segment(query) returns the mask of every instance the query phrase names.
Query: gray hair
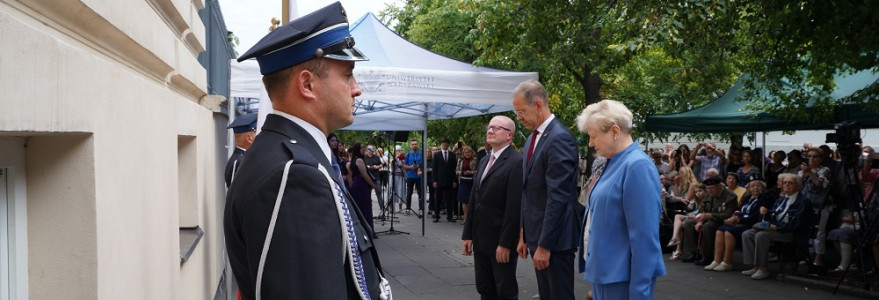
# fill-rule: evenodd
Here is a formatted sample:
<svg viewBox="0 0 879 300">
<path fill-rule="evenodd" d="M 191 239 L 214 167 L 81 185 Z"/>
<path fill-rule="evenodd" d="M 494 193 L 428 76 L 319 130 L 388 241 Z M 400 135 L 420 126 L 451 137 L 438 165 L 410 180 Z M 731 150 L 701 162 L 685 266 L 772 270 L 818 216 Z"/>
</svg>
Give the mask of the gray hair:
<svg viewBox="0 0 879 300">
<path fill-rule="evenodd" d="M 539 81 L 531 79 L 533 80 L 528 80 L 521 83 L 513 90 L 513 96 L 522 94 L 527 105 L 533 105 L 535 100 L 540 100 L 544 101 L 544 106 L 548 98 L 546 89 Z"/>
<path fill-rule="evenodd" d="M 585 133 L 590 126 L 588 125 L 594 125 L 596 129 L 603 132 L 607 132 L 614 125 L 618 125 L 622 133 L 631 134 L 633 126 L 632 124 L 633 116 L 632 112 L 622 103 L 618 101 L 606 99 L 590 105 L 585 108 L 577 118 L 576 122 L 579 130 Z"/>
<path fill-rule="evenodd" d="M 793 180 L 794 184 L 797 188 L 798 191 L 802 189 L 802 183 L 800 179 L 797 175 L 788 173 L 782 173 L 784 174 L 780 174 L 778 178 L 783 181 L 789 178 Z"/>
</svg>

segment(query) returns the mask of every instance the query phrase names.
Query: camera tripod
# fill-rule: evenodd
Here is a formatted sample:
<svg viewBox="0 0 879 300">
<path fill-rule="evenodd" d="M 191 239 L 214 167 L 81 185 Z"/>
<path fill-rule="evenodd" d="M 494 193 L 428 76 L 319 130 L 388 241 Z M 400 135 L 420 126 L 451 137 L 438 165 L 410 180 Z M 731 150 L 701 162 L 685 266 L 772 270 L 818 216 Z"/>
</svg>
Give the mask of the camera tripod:
<svg viewBox="0 0 879 300">
<path fill-rule="evenodd" d="M 868 216 L 863 192 L 859 186 L 856 167 L 857 163 L 857 156 L 856 145 L 843 145 L 837 144 L 841 154 L 843 155 L 841 162 L 841 169 L 845 177 L 844 198 L 851 204 L 855 223 L 860 226 L 860 231 L 856 225 L 855 230 L 856 241 L 853 245 L 852 257 L 859 260 L 862 269 L 865 269 L 865 255 L 862 251 L 867 247 L 868 238 L 875 229 L 877 221 L 873 220 L 879 216 Z M 836 294 L 841 284 L 845 279 L 852 265 L 850 262 L 845 268 L 834 289 L 832 294 Z M 866 272 L 861 272 L 861 278 L 864 283 L 864 289 L 868 291 L 870 283 L 867 280 Z M 872 192 L 875 196 L 876 191 Z"/>
<path fill-rule="evenodd" d="M 390 235 L 399 234 L 409 234 L 408 232 L 400 231 L 394 229 L 395 209 L 394 210 L 395 203 L 395 199 L 402 199 L 400 195 L 398 195 L 396 191 L 397 179 L 396 173 L 398 168 L 397 163 L 397 158 L 390 154 L 391 162 L 390 167 L 391 171 L 389 175 L 388 194 L 386 201 L 386 205 L 390 206 L 390 217 L 388 218 L 390 222 L 390 227 L 388 230 L 376 232 L 376 234 L 386 234 Z M 385 223 L 385 220 L 382 220 L 382 227 Z"/>
</svg>

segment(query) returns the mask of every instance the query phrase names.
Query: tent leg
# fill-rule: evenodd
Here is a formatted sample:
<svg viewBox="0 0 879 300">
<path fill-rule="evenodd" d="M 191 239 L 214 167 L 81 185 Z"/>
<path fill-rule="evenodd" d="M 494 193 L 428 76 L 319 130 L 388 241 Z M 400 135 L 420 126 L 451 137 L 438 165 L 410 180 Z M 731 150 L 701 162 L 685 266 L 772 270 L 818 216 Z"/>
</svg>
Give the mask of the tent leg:
<svg viewBox="0 0 879 300">
<path fill-rule="evenodd" d="M 422 159 L 422 170 L 424 170 L 422 177 L 421 184 L 422 184 L 421 191 L 424 196 L 419 200 L 421 205 L 422 213 L 421 223 L 422 227 L 422 236 L 425 236 L 425 227 L 426 221 L 428 214 L 426 213 L 429 209 L 427 207 L 426 199 L 431 196 L 427 187 L 427 173 L 428 167 L 425 159 Z M 425 113 L 424 126 L 424 130 L 422 133 L 422 157 L 426 158 L 424 150 L 428 147 L 427 140 L 427 133 L 428 135 L 427 122 L 428 117 Z M 428 108 L 428 104 L 424 103 L 424 111 L 426 112 Z M 433 204 L 438 206 L 438 203 Z"/>
<path fill-rule="evenodd" d="M 762 165 L 762 169 L 760 170 L 766 170 L 766 162 L 765 158 L 766 156 L 769 152 L 766 146 L 766 133 L 764 130 L 762 133 L 762 146 L 763 152 L 762 154 L 763 158 L 761 158 Z M 771 156 L 770 159 L 772 159 Z"/>
</svg>

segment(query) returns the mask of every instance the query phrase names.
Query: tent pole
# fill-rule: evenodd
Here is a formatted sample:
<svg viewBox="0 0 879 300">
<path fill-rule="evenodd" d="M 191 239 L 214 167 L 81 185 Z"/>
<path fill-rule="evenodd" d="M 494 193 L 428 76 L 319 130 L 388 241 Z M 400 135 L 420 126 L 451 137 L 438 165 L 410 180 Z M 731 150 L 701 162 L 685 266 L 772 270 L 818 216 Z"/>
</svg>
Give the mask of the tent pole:
<svg viewBox="0 0 879 300">
<path fill-rule="evenodd" d="M 425 236 L 425 226 L 427 217 L 427 213 L 426 199 L 431 196 L 427 187 L 427 181 L 428 168 L 427 164 L 426 159 L 422 159 L 422 170 L 425 170 L 422 172 L 421 189 L 423 195 L 424 195 L 423 199 L 420 199 L 422 211 L 421 226 L 422 224 L 422 236 Z M 424 129 L 422 132 L 422 158 L 426 158 L 425 151 L 428 147 L 427 140 L 428 129 L 427 128 L 427 115 L 425 112 Z M 424 106 L 424 110 L 426 113 L 428 106 L 425 102 Z M 439 205 L 436 202 L 435 205 Z"/>
<path fill-rule="evenodd" d="M 762 169 L 760 170 L 764 170 L 764 174 L 765 174 L 766 166 L 766 162 L 765 158 L 766 156 L 769 152 L 766 146 L 766 133 L 764 130 L 762 133 L 762 142 L 763 148 L 762 146 L 763 151 L 761 160 L 762 164 Z M 771 156 L 770 159 L 772 159 Z"/>
</svg>

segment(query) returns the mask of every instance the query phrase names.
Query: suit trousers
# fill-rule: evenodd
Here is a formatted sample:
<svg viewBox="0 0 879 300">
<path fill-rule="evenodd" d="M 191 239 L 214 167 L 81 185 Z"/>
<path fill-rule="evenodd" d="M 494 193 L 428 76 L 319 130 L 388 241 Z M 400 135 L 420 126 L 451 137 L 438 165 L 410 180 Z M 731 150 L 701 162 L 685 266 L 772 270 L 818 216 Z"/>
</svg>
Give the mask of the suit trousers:
<svg viewBox="0 0 879 300">
<path fill-rule="evenodd" d="M 436 201 L 444 206 L 447 212 L 446 216 L 448 220 L 452 221 L 452 216 L 458 215 L 457 211 L 456 198 L 455 194 L 456 190 L 451 187 L 435 187 Z M 442 209 L 437 207 L 437 217 L 438 215 L 438 211 Z"/>
<path fill-rule="evenodd" d="M 538 285 L 538 289 L 541 299 L 575 299 L 573 291 L 574 281 L 574 262 L 575 250 L 556 251 L 552 251 L 550 255 L 549 266 L 542 270 L 535 270 Z"/>
<path fill-rule="evenodd" d="M 509 263 L 497 263 L 495 255 L 487 255 L 474 252 L 474 266 L 477 292 L 481 295 L 481 299 L 517 299 L 518 295 L 518 285 L 516 277 L 517 258 L 514 249 L 510 253 L 511 257 Z"/>
<path fill-rule="evenodd" d="M 783 233 L 783 232 L 748 229 L 742 234 L 743 260 L 745 264 L 757 266 L 766 266 L 768 261 L 768 254 L 770 245 L 772 241 L 791 242 L 794 240 L 792 233 Z"/>
</svg>

